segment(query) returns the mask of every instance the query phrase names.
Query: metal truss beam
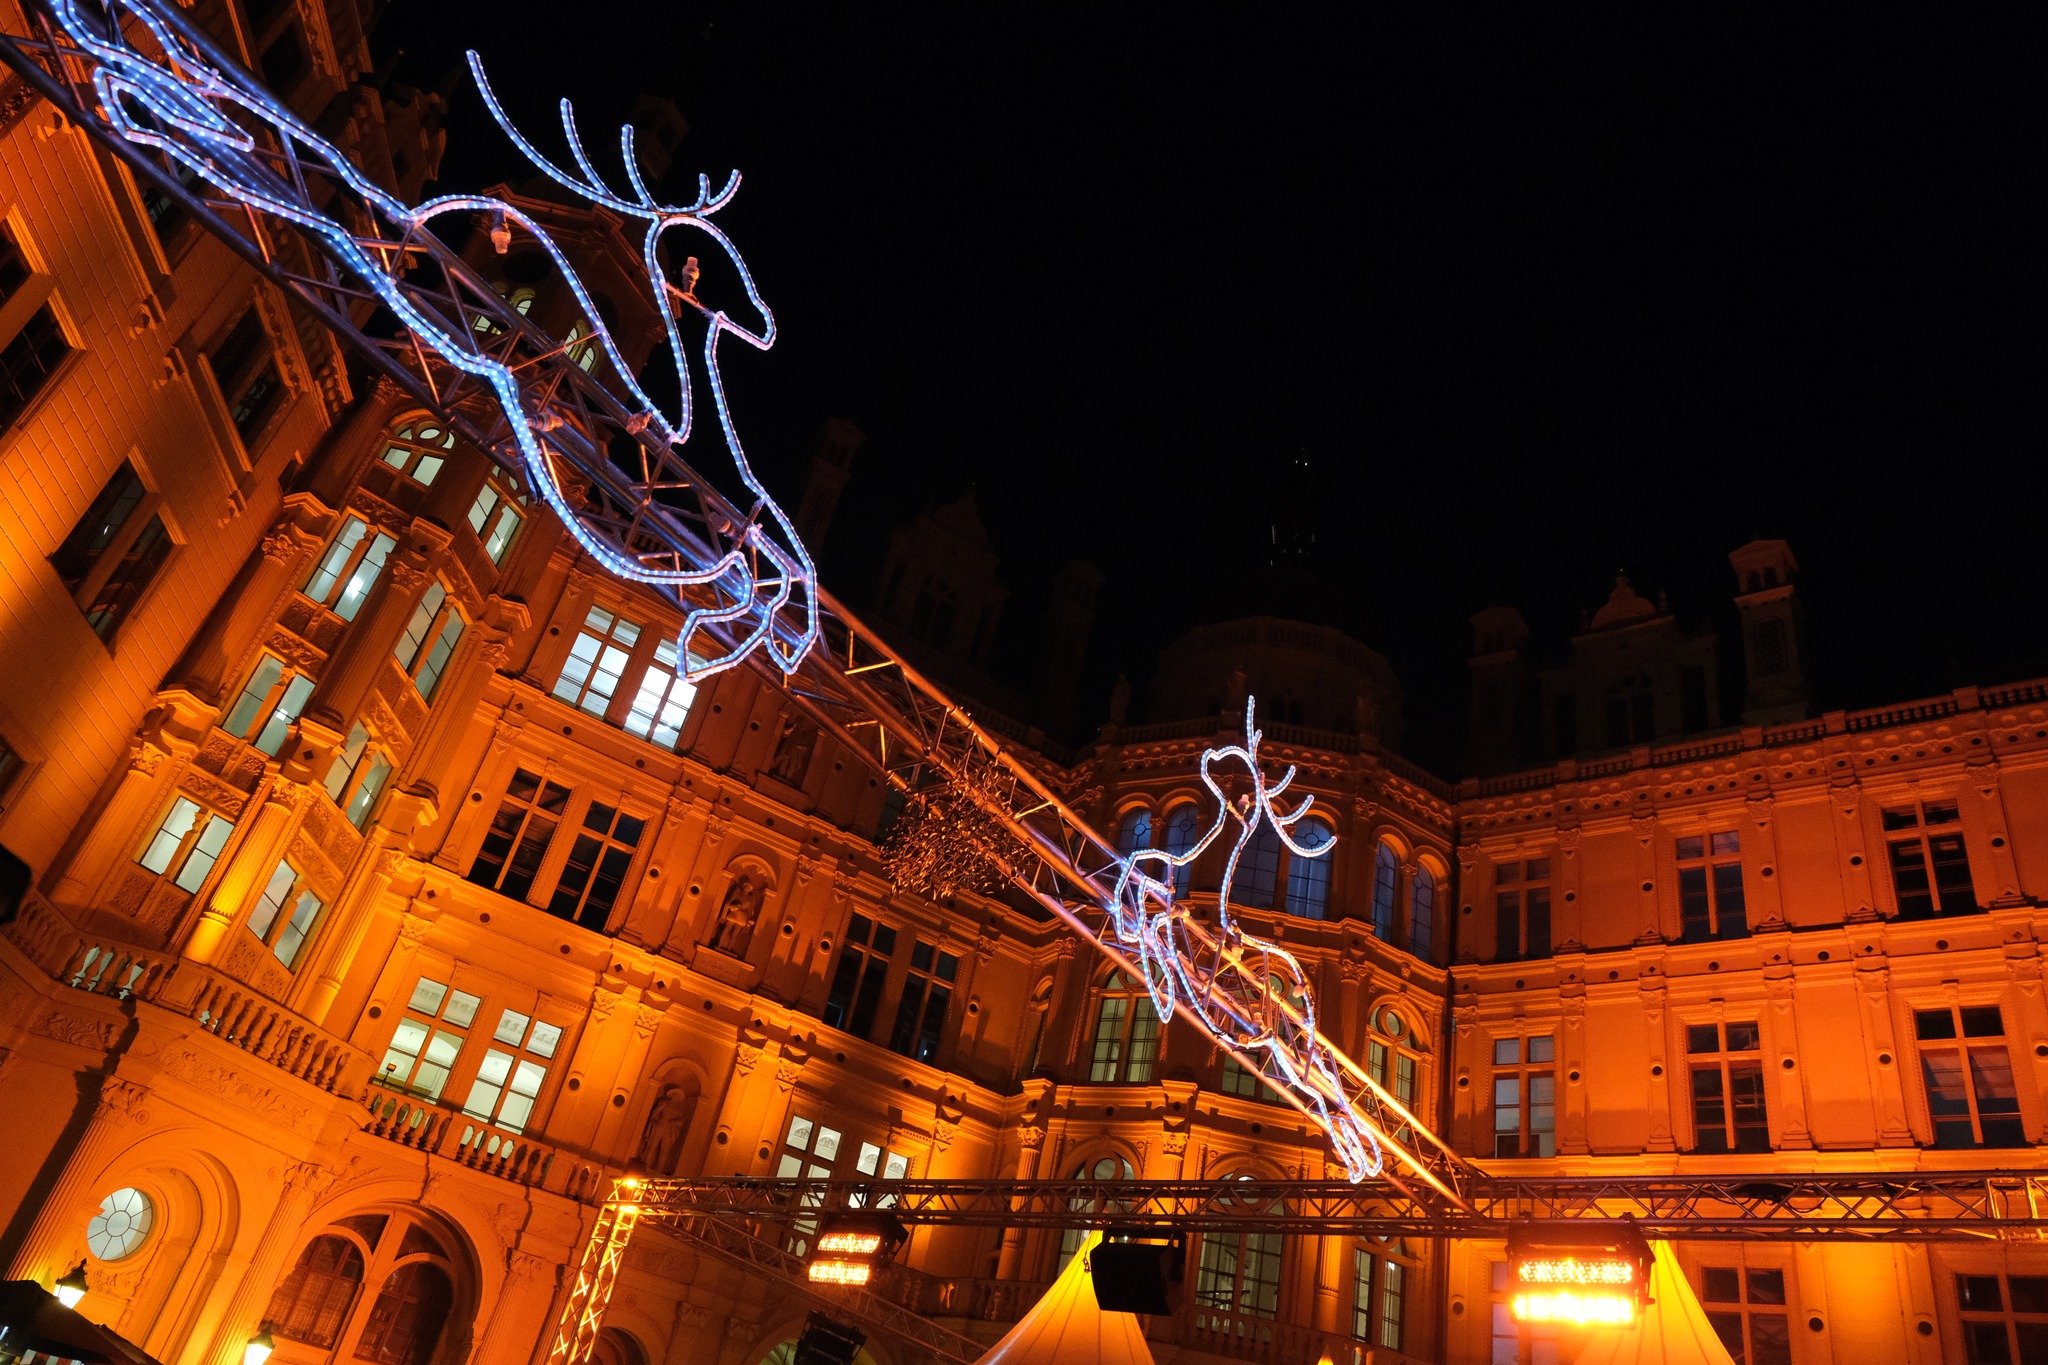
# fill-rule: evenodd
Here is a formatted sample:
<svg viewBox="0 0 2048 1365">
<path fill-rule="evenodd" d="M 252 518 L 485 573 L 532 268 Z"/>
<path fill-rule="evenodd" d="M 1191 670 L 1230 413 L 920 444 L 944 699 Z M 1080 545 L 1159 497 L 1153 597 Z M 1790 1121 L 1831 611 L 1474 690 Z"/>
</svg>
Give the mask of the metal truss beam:
<svg viewBox="0 0 2048 1365">
<path fill-rule="evenodd" d="M 1274 1232 L 1299 1235 L 1357 1235 L 1499 1240 L 1515 1220 L 1601 1220 L 1629 1216 L 1649 1236 L 1682 1240 L 1910 1242 L 2048 1239 L 2048 1174 L 1977 1171 L 1660 1176 L 1480 1177 L 1467 1184 L 1469 1211 L 1349 1182 L 1244 1180 L 1148 1182 L 911 1180 L 880 1182 L 724 1179 L 644 1181 L 632 1195 L 643 1221 L 658 1225 L 746 1219 L 763 1225 L 882 1205 L 903 1224 L 1001 1228 L 1111 1227 L 1162 1232 Z"/>
</svg>

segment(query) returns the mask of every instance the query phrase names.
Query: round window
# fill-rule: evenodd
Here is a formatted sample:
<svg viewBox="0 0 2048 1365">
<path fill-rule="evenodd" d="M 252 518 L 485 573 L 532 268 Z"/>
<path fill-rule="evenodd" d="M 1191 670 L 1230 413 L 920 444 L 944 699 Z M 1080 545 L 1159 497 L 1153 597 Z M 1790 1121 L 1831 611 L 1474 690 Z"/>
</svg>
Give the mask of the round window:
<svg viewBox="0 0 2048 1365">
<path fill-rule="evenodd" d="M 1381 1015 L 1382 1031 L 1388 1037 L 1398 1039 L 1405 1036 L 1406 1028 L 1405 1023 L 1399 1014 L 1392 1009 L 1386 1009 Z"/>
<path fill-rule="evenodd" d="M 146 1195 L 132 1187 L 125 1187 L 108 1195 L 87 1228 L 88 1249 L 101 1261 L 116 1261 L 133 1253 L 142 1244 L 153 1222 L 153 1207 Z"/>
</svg>

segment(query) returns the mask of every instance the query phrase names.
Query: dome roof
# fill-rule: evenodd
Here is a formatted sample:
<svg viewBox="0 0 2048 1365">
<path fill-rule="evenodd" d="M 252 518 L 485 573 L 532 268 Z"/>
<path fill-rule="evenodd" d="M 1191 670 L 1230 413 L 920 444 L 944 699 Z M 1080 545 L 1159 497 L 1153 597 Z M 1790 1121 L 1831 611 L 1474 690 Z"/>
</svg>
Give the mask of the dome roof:
<svg viewBox="0 0 2048 1365">
<path fill-rule="evenodd" d="M 1617 575 L 1616 584 L 1606 603 L 1591 617 L 1591 628 L 1596 629 L 1614 627 L 1652 618 L 1659 614 L 1657 607 L 1634 591 L 1626 575 Z"/>
</svg>

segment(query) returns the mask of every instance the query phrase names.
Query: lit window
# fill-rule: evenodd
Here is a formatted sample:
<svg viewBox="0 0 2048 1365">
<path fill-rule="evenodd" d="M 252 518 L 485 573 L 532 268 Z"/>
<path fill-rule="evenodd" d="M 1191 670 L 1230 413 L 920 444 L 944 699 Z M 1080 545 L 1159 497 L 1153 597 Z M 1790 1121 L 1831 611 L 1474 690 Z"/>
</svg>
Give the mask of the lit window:
<svg viewBox="0 0 2048 1365">
<path fill-rule="evenodd" d="M 594 604 L 587 613 L 585 624 L 575 640 L 552 692 L 554 696 L 595 716 L 605 717 L 640 634 L 641 626 Z"/>
<path fill-rule="evenodd" d="M 1885 809 L 1882 814 L 1899 919 L 1923 919 L 1943 915 L 1969 914 L 1978 909 L 1956 802 L 1944 802 Z"/>
<path fill-rule="evenodd" d="M 936 1060 L 950 1003 L 952 985 L 957 972 L 957 958 L 922 941 L 915 941 L 908 971 L 888 1045 L 891 1050 L 927 1064 Z"/>
<path fill-rule="evenodd" d="M 1374 1036 L 1368 1041 L 1367 1070 L 1372 1079 L 1404 1106 L 1412 1108 L 1416 1097 L 1420 1058 L 1402 1043 L 1412 1043 L 1406 1020 L 1393 1008 L 1381 1010 L 1373 1025 Z"/>
<path fill-rule="evenodd" d="M 591 801 L 547 909 L 549 913 L 602 933 L 607 925 L 646 822 L 603 803 Z"/>
<path fill-rule="evenodd" d="M 280 861 L 251 911 L 247 923 L 248 930 L 266 944 L 285 967 L 293 968 L 324 907 L 324 901 L 304 885 L 303 875 L 288 861 Z"/>
<path fill-rule="evenodd" d="M 394 651 L 395 658 L 411 677 L 422 698 L 430 701 L 465 628 L 465 621 L 442 584 L 438 581 L 429 585 L 415 609 Z"/>
<path fill-rule="evenodd" d="M 505 1008 L 491 1038 L 496 1045 L 487 1050 L 463 1107 L 464 1113 L 516 1133 L 524 1131 L 546 1075 L 546 1065 L 558 1048 L 563 1030 L 519 1012 Z"/>
<path fill-rule="evenodd" d="M 333 1345 L 360 1290 L 364 1267 L 363 1255 L 353 1242 L 335 1234 L 315 1238 L 306 1248 L 293 1270 L 280 1282 L 273 1293 L 264 1318 L 265 1327 L 275 1335 L 325 1350 Z"/>
<path fill-rule="evenodd" d="M 421 485 L 431 485 L 446 461 L 446 452 L 454 448 L 455 434 L 433 417 L 418 417 L 409 420 L 397 428 L 388 439 L 381 458 L 386 465 L 399 470 Z"/>
<path fill-rule="evenodd" d="M 841 1131 L 799 1114 L 792 1114 L 777 1166 L 776 1179 L 830 1179 L 844 1140 Z M 794 1254 L 803 1256 L 818 1227 L 814 1218 L 804 1217 L 795 1221 L 789 1232 L 788 1249 Z M 815 1201 L 805 1199 L 806 1206 L 814 1206 Z"/>
<path fill-rule="evenodd" d="M 153 1204 L 141 1191 L 133 1187 L 123 1187 L 107 1195 L 88 1224 L 86 1234 L 88 1250 L 100 1261 L 117 1261 L 133 1254 L 145 1240 L 154 1220 Z"/>
<path fill-rule="evenodd" d="M 321 557 L 302 591 L 305 595 L 347 621 L 354 620 L 395 545 L 395 538 L 380 531 L 372 533 L 364 518 L 351 514 L 344 519 L 342 526 Z"/>
<path fill-rule="evenodd" d="M 221 726 L 234 736 L 246 739 L 268 756 L 276 757 L 291 727 L 298 718 L 315 685 L 313 678 L 287 668 L 279 658 L 263 654 Z"/>
<path fill-rule="evenodd" d="M 1550 955 L 1550 860 L 1536 859 L 1496 865 L 1496 887 L 1515 887 L 1496 891 L 1496 961 L 1507 962 L 1545 958 Z"/>
<path fill-rule="evenodd" d="M 1425 866 L 1418 866 L 1411 881 L 1410 900 L 1409 951 L 1425 961 L 1434 961 L 1434 923 L 1438 885 L 1434 874 Z"/>
<path fill-rule="evenodd" d="M 1733 1360 L 1745 1365 L 1791 1365 L 1790 1330 L 1784 1270 L 1778 1269 L 1752 1269 L 1708 1266 L 1702 1268 L 1700 1300 L 1712 1329 Z"/>
<path fill-rule="evenodd" d="M 1549 1157 L 1554 1155 L 1555 1091 L 1553 1036 L 1496 1038 L 1493 1055 L 1493 1156 L 1498 1157 Z"/>
<path fill-rule="evenodd" d="M 593 370 L 599 355 L 599 346 L 592 332 L 583 321 L 579 320 L 571 325 L 564 339 L 564 351 L 577 365 L 587 373 Z"/>
<path fill-rule="evenodd" d="M 470 882 L 495 889 L 514 900 L 525 900 L 572 793 L 570 789 L 517 768 L 467 877 Z"/>
<path fill-rule="evenodd" d="M 826 1024 L 863 1038 L 867 1038 L 880 1002 L 896 941 L 896 930 L 857 913 L 850 916 L 822 1019 Z"/>
<path fill-rule="evenodd" d="M 1375 933 L 1384 941 L 1394 941 L 1398 869 L 1397 855 L 1389 844 L 1382 842 L 1376 848 L 1374 870 L 1374 888 L 1372 912 Z"/>
<path fill-rule="evenodd" d="M 522 507 L 528 502 L 516 479 L 501 468 L 494 467 L 487 482 L 479 492 L 467 516 L 468 523 L 479 538 L 483 549 L 494 564 L 502 564 L 506 552 L 523 520 Z"/>
<path fill-rule="evenodd" d="M 1280 1103 L 1279 1095 L 1259 1074 L 1245 1067 L 1233 1056 L 1225 1054 L 1220 1075 L 1220 1089 L 1225 1093 L 1270 1104 Z"/>
<path fill-rule="evenodd" d="M 1281 1266 L 1282 1238 L 1278 1232 L 1229 1233 L 1211 1232 L 1202 1234 L 1195 1299 L 1203 1307 L 1251 1317 L 1270 1319 L 1277 1316 Z"/>
<path fill-rule="evenodd" d="M 2000 1008 L 1994 1005 L 1915 1010 L 1914 1019 L 1936 1149 L 2027 1146 Z"/>
<path fill-rule="evenodd" d="M 677 667 L 679 652 L 676 641 L 665 639 L 657 645 L 653 661 L 643 674 L 631 708 L 624 722 L 626 730 L 664 748 L 673 748 L 679 739 L 681 729 L 698 692 L 697 686 L 684 679 Z M 704 661 L 693 654 L 690 658 L 692 666 L 701 665 Z"/>
<path fill-rule="evenodd" d="M 1140 807 L 1131 811 L 1125 815 L 1118 828 L 1116 845 L 1118 853 L 1126 856 L 1150 846 L 1152 835 L 1152 816 L 1148 809 Z"/>
<path fill-rule="evenodd" d="M 1090 1079 L 1099 1083 L 1127 1082 L 1136 1083 L 1150 1081 L 1158 1048 L 1159 1020 L 1149 992 L 1141 983 L 1133 983 L 1121 970 L 1113 971 L 1103 986 L 1097 1010 Z"/>
<path fill-rule="evenodd" d="M 1971 1275 L 1957 1274 L 1955 1282 L 1967 1361 L 1972 1365 L 2025 1365 L 2048 1360 L 2048 1277 L 1998 1274 Z"/>
<path fill-rule="evenodd" d="M 1166 822 L 1165 851 L 1176 857 L 1185 857 L 1196 847 L 1200 834 L 1200 815 L 1194 803 L 1185 803 L 1170 810 Z M 1192 864 L 1182 863 L 1176 867 L 1174 877 L 1174 895 L 1183 898 L 1190 891 Z"/>
<path fill-rule="evenodd" d="M 1689 942 L 1744 937 L 1748 934 L 1738 832 L 1729 831 L 1681 838 L 1676 841 L 1683 941 Z"/>
<path fill-rule="evenodd" d="M 1282 844 L 1270 821 L 1263 820 L 1240 853 L 1232 887 L 1231 898 L 1235 904 L 1252 909 L 1270 909 L 1274 901 Z"/>
<path fill-rule="evenodd" d="M 364 725 L 358 721 L 336 754 L 323 784 L 328 796 L 343 808 L 346 817 L 357 829 L 361 829 L 375 806 L 392 770 L 389 760 L 381 751 L 368 749 L 369 735 Z"/>
<path fill-rule="evenodd" d="M 174 801 L 137 861 L 151 872 L 161 875 L 174 872 L 173 884 L 185 892 L 196 892 L 210 873 L 234 827 L 233 822 L 180 795 Z"/>
<path fill-rule="evenodd" d="M 1295 839 L 1309 854 L 1289 851 L 1289 867 L 1284 908 L 1289 914 L 1308 919 L 1323 919 L 1327 912 L 1331 872 L 1331 858 L 1327 850 L 1336 837 L 1328 825 L 1312 818 L 1302 822 Z"/>
<path fill-rule="evenodd" d="M 1705 1153 L 1762 1153 L 1770 1150 L 1759 1027 L 1754 1021 L 1687 1026 L 1687 1046 L 1696 1152 Z"/>
<path fill-rule="evenodd" d="M 477 1010 L 480 998 L 423 976 L 416 986 L 375 1077 L 378 1084 L 438 1101 Z"/>
<path fill-rule="evenodd" d="M 1352 1336 L 1398 1352 L 1402 1347 L 1405 1322 L 1405 1305 L 1409 1265 L 1377 1252 L 1374 1245 L 1363 1241 L 1354 1248 Z M 1385 1244 L 1384 1251 L 1407 1255 L 1405 1245 L 1397 1241 Z"/>
</svg>

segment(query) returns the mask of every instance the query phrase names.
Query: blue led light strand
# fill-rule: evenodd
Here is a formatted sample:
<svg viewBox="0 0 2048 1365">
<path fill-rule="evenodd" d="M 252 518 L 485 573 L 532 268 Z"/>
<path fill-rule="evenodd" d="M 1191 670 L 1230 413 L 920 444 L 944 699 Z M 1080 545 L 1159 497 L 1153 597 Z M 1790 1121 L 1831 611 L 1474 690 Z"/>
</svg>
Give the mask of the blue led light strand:
<svg viewBox="0 0 2048 1365">
<path fill-rule="evenodd" d="M 47 0 L 56 23 L 94 62 L 90 78 L 109 127 L 132 142 L 157 149 L 227 197 L 314 235 L 324 251 L 364 283 L 423 347 L 489 386 L 508 423 L 512 460 L 585 551 L 617 577 L 669 589 L 687 609 L 679 654 L 692 680 L 726 670 L 763 650 L 783 674 L 795 673 L 820 635 L 815 568 L 791 521 L 757 478 L 737 435 L 719 368 L 718 338 L 727 332 L 764 351 L 775 342 L 775 322 L 743 257 L 709 217 L 730 202 L 740 182 L 736 172 L 715 196 L 701 176 L 696 202 L 679 207 L 654 201 L 635 162 L 631 126 L 622 129 L 621 149 L 636 198 L 622 198 L 603 184 L 583 147 L 569 100 L 561 103 L 563 123 L 581 178 L 560 169 L 512 127 L 473 52 L 468 57 L 493 118 L 544 175 L 603 208 L 647 223 L 641 254 L 654 307 L 663 320 L 682 396 L 672 422 L 632 374 L 577 271 L 544 228 L 512 204 L 489 196 L 448 194 L 411 207 L 370 180 L 339 150 L 250 79 L 217 68 L 142 2 L 105 0 L 92 15 L 76 0 Z M 495 230 L 518 226 L 548 254 L 575 297 L 592 343 L 601 347 L 629 400 L 629 429 L 667 450 L 682 446 L 692 430 L 692 379 L 677 316 L 691 310 L 705 321 L 703 362 L 726 451 L 752 501 L 739 524 L 711 527 L 703 551 L 634 554 L 606 536 L 574 507 L 557 478 L 544 433 L 561 426 L 545 375 L 522 377 L 483 349 L 486 338 L 424 311 L 403 285 L 404 241 L 451 213 L 486 215 Z M 397 236 L 387 239 L 353 230 L 298 199 L 272 169 L 256 139 L 228 111 L 240 110 L 304 151 L 341 179 Z M 690 256 L 683 287 L 671 282 L 658 255 L 664 234 L 680 227 L 704 233 L 731 264 L 759 324 L 751 327 L 696 298 L 697 260 Z M 728 648 L 705 628 L 712 624 L 749 623 Z M 131 45 L 125 16 L 152 38 L 161 56 Z M 657 506 L 639 508 L 642 517 L 663 515 Z"/>
</svg>

